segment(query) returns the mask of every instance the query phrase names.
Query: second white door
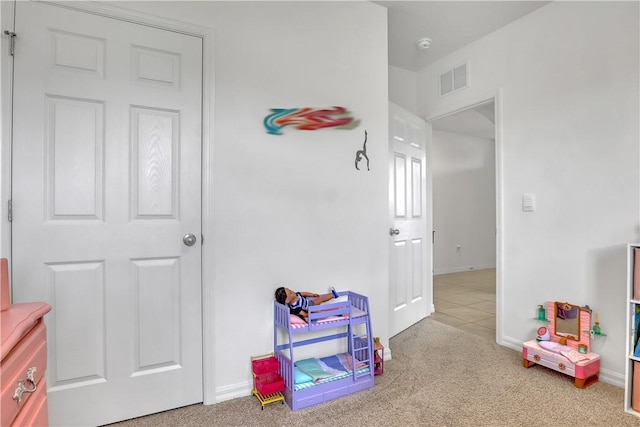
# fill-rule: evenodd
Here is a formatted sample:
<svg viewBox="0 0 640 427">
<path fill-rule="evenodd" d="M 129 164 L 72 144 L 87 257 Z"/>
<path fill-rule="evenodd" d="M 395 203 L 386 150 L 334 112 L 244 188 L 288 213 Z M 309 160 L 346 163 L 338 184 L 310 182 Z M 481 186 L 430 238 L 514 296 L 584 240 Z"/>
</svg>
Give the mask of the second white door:
<svg viewBox="0 0 640 427">
<path fill-rule="evenodd" d="M 428 155 L 431 138 L 431 127 L 423 120 L 394 104 L 390 104 L 389 113 L 390 148 L 390 208 L 393 225 L 389 231 L 391 240 L 390 259 L 390 336 L 395 335 L 424 318 L 431 312 L 432 302 L 432 260 L 430 187 L 431 183 L 428 177 Z"/>
<path fill-rule="evenodd" d="M 53 5 L 33 2 L 17 2 L 15 25 L 16 39 L 14 95 L 12 266 L 14 302 L 47 301 L 53 309 L 46 317 L 48 332 L 48 390 L 50 425 L 100 425 L 202 401 L 201 226 L 201 133 L 202 39 Z M 182 237 L 192 233 L 196 244 L 187 246 Z"/>
</svg>

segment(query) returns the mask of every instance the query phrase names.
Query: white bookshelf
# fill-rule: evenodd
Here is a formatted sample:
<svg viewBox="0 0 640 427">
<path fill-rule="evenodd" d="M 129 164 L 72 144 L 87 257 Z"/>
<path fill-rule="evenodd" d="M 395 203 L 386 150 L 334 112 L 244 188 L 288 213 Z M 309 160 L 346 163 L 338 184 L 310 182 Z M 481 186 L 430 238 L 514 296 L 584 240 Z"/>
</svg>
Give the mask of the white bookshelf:
<svg viewBox="0 0 640 427">
<path fill-rule="evenodd" d="M 635 266 L 635 248 L 640 249 L 640 243 L 627 245 L 627 327 L 626 352 L 625 381 L 625 411 L 640 417 L 640 412 L 633 409 L 632 405 L 633 389 L 633 369 L 634 361 L 640 363 L 640 357 L 633 356 L 635 348 L 638 343 L 637 337 L 640 335 L 640 331 L 636 330 L 635 319 L 636 307 L 640 307 L 640 295 L 634 295 L 634 272 L 635 268 L 640 269 L 640 265 Z M 636 370 L 636 375 L 640 375 L 640 365 Z M 636 388 L 635 393 L 640 393 L 640 387 Z M 636 409 L 640 409 L 640 405 L 636 405 Z"/>
</svg>

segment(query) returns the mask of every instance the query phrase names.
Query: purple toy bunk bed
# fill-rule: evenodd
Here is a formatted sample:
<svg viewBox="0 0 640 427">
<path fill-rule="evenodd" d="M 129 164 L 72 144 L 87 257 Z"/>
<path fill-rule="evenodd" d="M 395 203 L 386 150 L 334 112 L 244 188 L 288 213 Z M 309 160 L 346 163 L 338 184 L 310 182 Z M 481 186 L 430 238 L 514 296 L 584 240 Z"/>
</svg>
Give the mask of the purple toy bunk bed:
<svg viewBox="0 0 640 427">
<path fill-rule="evenodd" d="M 337 300 L 308 308 L 308 323 L 291 313 L 286 305 L 274 301 L 274 352 L 279 364 L 279 371 L 285 382 L 284 398 L 293 411 L 374 387 L 373 356 L 373 337 L 371 333 L 368 298 L 362 295 L 348 291 L 341 291 Z M 347 339 L 348 352 L 319 358 L 312 358 L 297 360 L 294 354 L 294 348 L 336 339 Z M 316 338 L 308 338 L 308 333 L 314 331 L 326 331 L 326 334 L 311 334 Z"/>
</svg>

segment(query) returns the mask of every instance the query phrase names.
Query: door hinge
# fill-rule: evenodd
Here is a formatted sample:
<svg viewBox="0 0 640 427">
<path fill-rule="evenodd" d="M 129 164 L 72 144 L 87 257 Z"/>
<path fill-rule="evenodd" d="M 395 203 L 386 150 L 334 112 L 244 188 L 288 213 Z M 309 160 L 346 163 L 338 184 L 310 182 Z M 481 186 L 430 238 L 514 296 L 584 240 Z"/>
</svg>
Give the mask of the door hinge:
<svg viewBox="0 0 640 427">
<path fill-rule="evenodd" d="M 8 200 L 8 221 L 11 222 L 12 222 L 13 217 L 12 210 L 12 199 Z"/>
<path fill-rule="evenodd" d="M 5 30 L 4 33 L 5 34 L 10 36 L 10 50 L 9 52 L 11 56 L 14 56 L 15 52 L 15 39 L 17 36 L 18 35 L 14 32 L 10 32 L 12 31 Z"/>
</svg>

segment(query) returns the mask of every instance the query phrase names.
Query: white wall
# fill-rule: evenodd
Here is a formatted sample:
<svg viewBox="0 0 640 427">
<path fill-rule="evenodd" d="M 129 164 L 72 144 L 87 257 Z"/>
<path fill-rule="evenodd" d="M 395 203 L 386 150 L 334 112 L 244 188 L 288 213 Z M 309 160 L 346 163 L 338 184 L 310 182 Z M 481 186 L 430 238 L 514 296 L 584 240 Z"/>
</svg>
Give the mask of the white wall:
<svg viewBox="0 0 640 427">
<path fill-rule="evenodd" d="M 205 236 L 206 244 L 213 244 L 213 257 L 204 261 L 213 265 L 216 400 L 221 400 L 251 393 L 250 356 L 267 353 L 273 350 L 273 294 L 278 285 L 306 291 L 326 292 L 331 284 L 339 290 L 352 290 L 371 296 L 373 332 L 388 343 L 388 168 L 388 86 L 386 9 L 367 2 L 126 2 L 121 6 L 197 25 L 215 28 L 214 172 L 213 193 L 215 231 L 212 236 Z M 329 107 L 336 105 L 348 108 L 362 123 L 354 130 L 301 131 L 286 127 L 283 135 L 268 135 L 262 123 L 270 108 Z M 355 153 L 362 147 L 365 128 L 368 132 L 367 152 L 371 160 L 371 172 L 355 170 Z"/>
<path fill-rule="evenodd" d="M 399 106 L 417 116 L 417 74 L 418 73 L 393 66 L 389 66 L 389 101 Z"/>
<path fill-rule="evenodd" d="M 494 268 L 496 260 L 495 229 L 496 200 L 495 195 L 495 149 L 493 140 L 474 136 L 433 129 L 432 152 L 433 228 L 435 232 L 435 241 L 433 249 L 433 266 L 434 274 L 440 274 L 484 268 Z"/>
<path fill-rule="evenodd" d="M 501 163 L 501 210 L 503 229 L 499 234 L 503 247 L 503 275 L 497 277 L 503 311 L 498 329 L 502 343 L 518 348 L 520 343 L 535 336 L 536 324 L 531 321 L 536 305 L 548 300 L 566 301 L 590 305 L 599 315 L 601 326 L 608 337 L 594 339 L 594 350 L 602 355 L 602 379 L 622 386 L 624 373 L 626 274 L 625 244 L 639 239 L 640 196 L 639 161 L 639 15 L 637 2 L 552 2 L 508 26 L 452 54 L 420 72 L 418 78 L 419 101 L 418 110 L 422 116 L 435 117 L 500 92 L 497 150 Z M 437 78 L 441 72 L 466 60 L 470 63 L 470 87 L 442 98 L 438 97 Z M 537 211 L 529 213 L 521 211 L 521 196 L 531 192 L 537 196 Z"/>
</svg>

